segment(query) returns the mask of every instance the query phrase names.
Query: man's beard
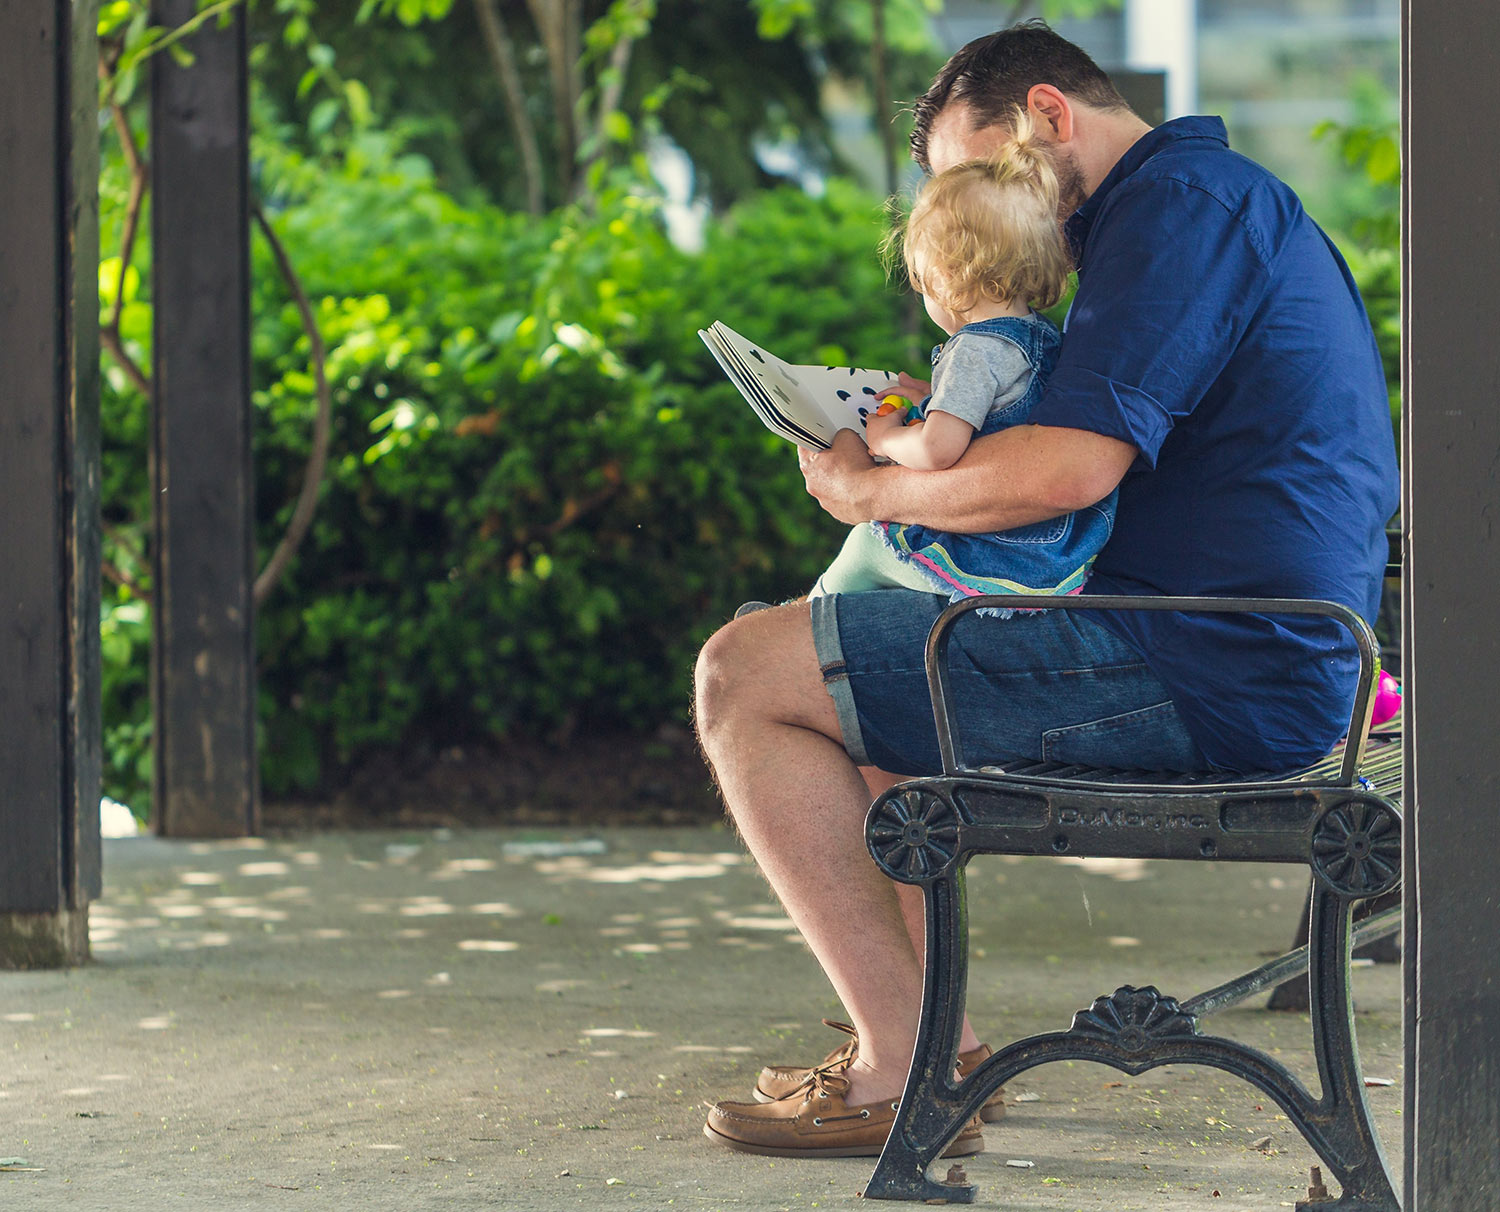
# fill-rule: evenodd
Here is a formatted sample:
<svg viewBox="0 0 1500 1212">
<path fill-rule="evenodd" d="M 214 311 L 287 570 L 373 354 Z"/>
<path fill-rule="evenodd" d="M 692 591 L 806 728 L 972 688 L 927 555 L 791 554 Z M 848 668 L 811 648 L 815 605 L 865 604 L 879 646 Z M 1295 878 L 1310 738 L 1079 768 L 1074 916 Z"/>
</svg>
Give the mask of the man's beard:
<svg viewBox="0 0 1500 1212">
<path fill-rule="evenodd" d="M 1059 187 L 1059 220 L 1066 220 L 1086 201 L 1088 193 L 1084 176 L 1072 155 L 1066 149 L 1054 149 L 1053 164 Z"/>
</svg>

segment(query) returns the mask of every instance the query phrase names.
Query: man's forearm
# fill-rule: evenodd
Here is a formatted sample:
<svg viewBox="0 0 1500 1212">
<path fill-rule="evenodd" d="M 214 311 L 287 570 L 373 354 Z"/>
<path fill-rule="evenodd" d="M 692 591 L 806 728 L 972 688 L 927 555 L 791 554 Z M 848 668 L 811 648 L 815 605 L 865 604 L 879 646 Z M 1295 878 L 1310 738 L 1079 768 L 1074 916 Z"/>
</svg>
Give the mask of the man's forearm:
<svg viewBox="0 0 1500 1212">
<path fill-rule="evenodd" d="M 1135 449 L 1118 441 L 1082 431 L 1033 426 L 1019 426 L 973 440 L 963 457 L 951 467 L 940 471 L 917 471 L 896 465 L 878 467 L 858 478 L 854 504 L 867 518 L 917 524 L 954 533 L 976 533 L 1009 529 L 1059 516 L 1103 499 L 1119 482 L 1135 457 Z"/>
</svg>

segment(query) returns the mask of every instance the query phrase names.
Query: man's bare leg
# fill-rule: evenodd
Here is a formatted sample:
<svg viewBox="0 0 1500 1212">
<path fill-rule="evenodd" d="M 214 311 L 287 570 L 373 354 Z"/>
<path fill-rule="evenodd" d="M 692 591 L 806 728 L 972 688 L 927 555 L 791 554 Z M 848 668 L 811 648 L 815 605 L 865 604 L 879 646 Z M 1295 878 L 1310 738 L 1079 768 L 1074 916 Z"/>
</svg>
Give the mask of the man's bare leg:
<svg viewBox="0 0 1500 1212">
<path fill-rule="evenodd" d="M 875 866 L 864 845 L 862 824 L 870 799 L 868 784 L 842 747 L 835 707 L 823 684 L 812 639 L 810 613 L 804 602 L 755 613 L 727 626 L 710 639 L 699 658 L 696 683 L 696 716 L 699 738 L 729 810 L 753 856 L 829 978 L 860 1035 L 859 1057 L 848 1073 L 851 1104 L 871 1103 L 898 1095 L 903 1088 L 915 1041 L 922 986 L 921 966 L 895 886 Z M 918 931 L 922 920 L 920 889 L 915 891 Z"/>
</svg>

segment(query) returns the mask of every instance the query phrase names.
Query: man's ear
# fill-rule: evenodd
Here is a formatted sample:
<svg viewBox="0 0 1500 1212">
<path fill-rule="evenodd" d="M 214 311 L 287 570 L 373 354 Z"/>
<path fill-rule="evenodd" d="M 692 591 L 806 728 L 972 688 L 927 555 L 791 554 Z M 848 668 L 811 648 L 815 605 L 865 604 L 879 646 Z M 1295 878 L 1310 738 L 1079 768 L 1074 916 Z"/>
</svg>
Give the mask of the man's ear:
<svg viewBox="0 0 1500 1212">
<path fill-rule="evenodd" d="M 1074 136 L 1074 113 L 1072 105 L 1066 96 L 1052 85 L 1040 84 L 1032 86 L 1027 95 L 1027 107 L 1038 127 L 1051 142 L 1068 143 Z"/>
</svg>

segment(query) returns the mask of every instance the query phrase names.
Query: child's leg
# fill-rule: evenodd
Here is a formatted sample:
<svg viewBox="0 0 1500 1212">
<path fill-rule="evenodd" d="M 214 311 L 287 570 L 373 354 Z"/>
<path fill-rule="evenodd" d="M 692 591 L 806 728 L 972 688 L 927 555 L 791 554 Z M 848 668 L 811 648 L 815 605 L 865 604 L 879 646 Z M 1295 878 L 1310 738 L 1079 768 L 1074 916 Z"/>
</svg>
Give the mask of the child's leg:
<svg viewBox="0 0 1500 1212">
<path fill-rule="evenodd" d="M 885 545 L 868 524 L 860 524 L 853 527 L 841 550 L 810 592 L 809 597 L 837 593 L 850 593 L 881 589 L 904 588 L 933 593 L 938 591 L 933 583 L 906 562 L 902 561 Z"/>
</svg>

